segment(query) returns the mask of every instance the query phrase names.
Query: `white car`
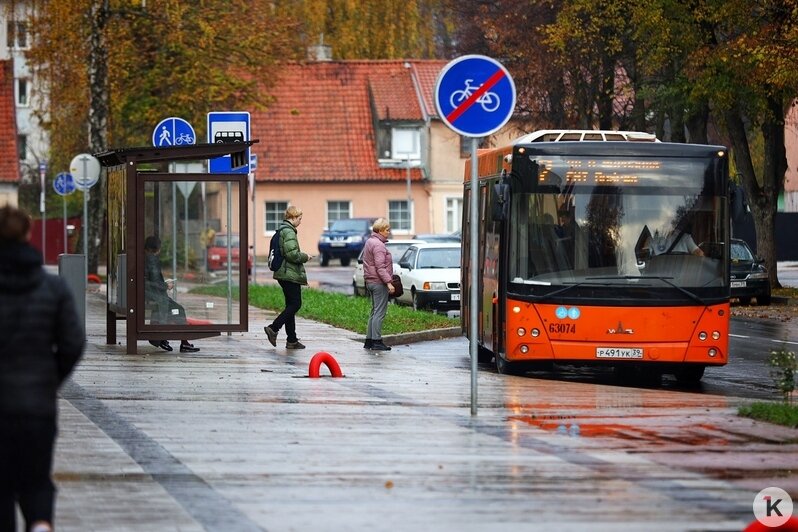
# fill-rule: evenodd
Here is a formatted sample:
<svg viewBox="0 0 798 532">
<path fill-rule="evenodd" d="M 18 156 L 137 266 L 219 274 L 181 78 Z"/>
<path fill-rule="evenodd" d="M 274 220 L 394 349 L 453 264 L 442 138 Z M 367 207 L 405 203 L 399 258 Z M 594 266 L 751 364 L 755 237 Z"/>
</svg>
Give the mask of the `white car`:
<svg viewBox="0 0 798 532">
<path fill-rule="evenodd" d="M 460 243 L 437 242 L 411 245 L 399 260 L 395 273 L 401 277 L 404 291 L 403 295 L 397 298 L 397 302 L 412 305 L 414 309 L 460 310 L 460 275 L 461 247 Z"/>
<path fill-rule="evenodd" d="M 386 243 L 386 247 L 392 256 L 394 272 L 397 273 L 398 268 L 397 263 L 399 259 L 404 253 L 410 245 L 425 242 L 422 240 L 412 239 L 406 240 L 390 240 Z M 361 252 L 357 259 L 357 264 L 354 271 L 353 278 L 353 292 L 355 296 L 367 296 L 365 285 L 363 269 L 363 259 L 362 261 L 363 252 Z"/>
</svg>

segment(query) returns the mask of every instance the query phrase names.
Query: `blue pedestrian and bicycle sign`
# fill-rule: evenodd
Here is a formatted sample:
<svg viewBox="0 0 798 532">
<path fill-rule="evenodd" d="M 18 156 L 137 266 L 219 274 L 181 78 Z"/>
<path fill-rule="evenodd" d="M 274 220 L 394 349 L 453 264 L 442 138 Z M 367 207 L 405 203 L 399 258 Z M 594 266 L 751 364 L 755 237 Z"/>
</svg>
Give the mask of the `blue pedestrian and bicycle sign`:
<svg viewBox="0 0 798 532">
<path fill-rule="evenodd" d="M 153 131 L 152 138 L 153 147 L 166 147 L 186 145 L 192 145 L 196 143 L 196 137 L 195 132 L 190 123 L 183 119 L 178 117 L 169 117 L 158 123 Z"/>
<path fill-rule="evenodd" d="M 434 95 L 436 108 L 440 117 L 449 128 L 462 135 L 470 137 L 481 137 L 489 135 L 497 131 L 507 123 L 514 111 L 516 99 L 516 89 L 512 78 L 503 65 L 491 58 L 479 55 L 466 55 L 453 60 L 444 67 L 437 80 Z"/>
<path fill-rule="evenodd" d="M 53 182 L 53 187 L 57 194 L 64 196 L 71 194 L 77 188 L 71 174 L 66 172 L 62 172 L 57 174 Z"/>
</svg>

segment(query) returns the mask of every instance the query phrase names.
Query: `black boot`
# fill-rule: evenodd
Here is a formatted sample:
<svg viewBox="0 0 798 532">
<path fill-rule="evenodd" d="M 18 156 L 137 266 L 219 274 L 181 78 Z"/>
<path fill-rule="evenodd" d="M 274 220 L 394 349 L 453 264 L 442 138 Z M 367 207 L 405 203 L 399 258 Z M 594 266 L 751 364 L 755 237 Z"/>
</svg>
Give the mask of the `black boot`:
<svg viewBox="0 0 798 532">
<path fill-rule="evenodd" d="M 369 338 L 366 338 L 365 341 L 364 345 L 364 349 L 371 349 L 373 345 L 373 340 Z"/>
<path fill-rule="evenodd" d="M 382 340 L 381 339 L 379 340 L 374 340 L 371 347 L 372 350 L 381 351 L 390 351 L 391 347 L 384 344 Z"/>
</svg>

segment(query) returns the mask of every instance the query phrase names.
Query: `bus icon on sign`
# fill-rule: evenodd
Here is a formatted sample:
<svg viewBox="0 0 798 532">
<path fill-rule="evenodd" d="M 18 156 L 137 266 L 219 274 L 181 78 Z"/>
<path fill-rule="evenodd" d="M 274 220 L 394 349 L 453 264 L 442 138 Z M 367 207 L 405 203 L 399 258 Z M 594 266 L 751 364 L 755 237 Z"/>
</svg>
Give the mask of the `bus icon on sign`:
<svg viewBox="0 0 798 532">
<path fill-rule="evenodd" d="M 242 131 L 232 131 L 223 130 L 217 131 L 214 135 L 214 143 L 229 143 L 244 142 L 244 135 Z"/>
</svg>

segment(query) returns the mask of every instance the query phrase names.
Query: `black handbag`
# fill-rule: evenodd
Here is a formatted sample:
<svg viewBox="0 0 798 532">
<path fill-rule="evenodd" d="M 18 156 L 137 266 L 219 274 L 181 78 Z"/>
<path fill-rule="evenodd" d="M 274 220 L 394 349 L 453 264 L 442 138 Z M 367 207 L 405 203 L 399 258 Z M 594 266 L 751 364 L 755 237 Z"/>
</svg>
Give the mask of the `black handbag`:
<svg viewBox="0 0 798 532">
<path fill-rule="evenodd" d="M 389 297 L 398 298 L 403 294 L 404 290 L 402 284 L 401 279 L 398 275 L 394 274 L 392 277 L 391 283 L 394 288 L 394 292 Z"/>
</svg>

